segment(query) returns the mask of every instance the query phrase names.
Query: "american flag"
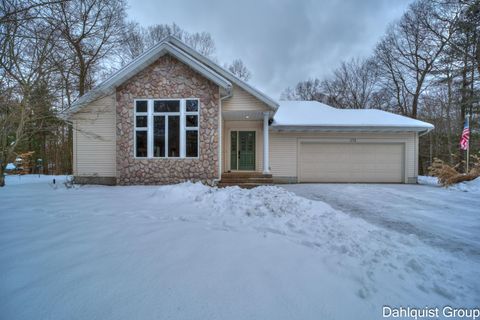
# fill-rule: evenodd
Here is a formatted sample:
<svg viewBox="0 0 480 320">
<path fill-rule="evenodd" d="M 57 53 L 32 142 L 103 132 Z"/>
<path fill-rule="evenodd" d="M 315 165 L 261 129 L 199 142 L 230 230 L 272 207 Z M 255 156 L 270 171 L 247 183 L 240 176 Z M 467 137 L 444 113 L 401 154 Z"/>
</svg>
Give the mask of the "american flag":
<svg viewBox="0 0 480 320">
<path fill-rule="evenodd" d="M 468 116 L 465 120 L 460 142 L 460 148 L 463 150 L 468 150 L 469 148 L 469 139 L 470 133 Z"/>
</svg>

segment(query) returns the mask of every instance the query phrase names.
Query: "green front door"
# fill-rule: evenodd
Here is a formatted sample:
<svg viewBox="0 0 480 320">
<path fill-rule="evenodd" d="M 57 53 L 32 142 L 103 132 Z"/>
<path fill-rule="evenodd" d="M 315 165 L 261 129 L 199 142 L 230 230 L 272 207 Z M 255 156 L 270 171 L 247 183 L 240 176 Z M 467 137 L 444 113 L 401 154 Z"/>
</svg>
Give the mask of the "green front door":
<svg viewBox="0 0 480 320">
<path fill-rule="evenodd" d="M 231 131 L 231 170 L 255 170 L 255 131 Z"/>
</svg>

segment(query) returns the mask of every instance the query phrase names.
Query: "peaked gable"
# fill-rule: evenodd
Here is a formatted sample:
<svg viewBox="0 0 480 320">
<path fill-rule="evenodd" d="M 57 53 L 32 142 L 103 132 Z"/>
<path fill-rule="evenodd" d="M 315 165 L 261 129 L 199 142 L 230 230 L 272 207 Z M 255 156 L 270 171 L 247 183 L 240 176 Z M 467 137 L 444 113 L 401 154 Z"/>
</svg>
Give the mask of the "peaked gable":
<svg viewBox="0 0 480 320">
<path fill-rule="evenodd" d="M 249 85 L 212 61 L 197 52 L 173 36 L 170 36 L 145 52 L 109 77 L 104 81 L 84 95 L 75 101 L 68 113 L 70 115 L 74 113 L 84 106 L 97 99 L 114 92 L 117 87 L 165 54 L 169 54 L 186 64 L 199 73 L 219 86 L 223 91 L 223 96 L 228 96 L 232 94 L 232 83 L 234 83 L 254 96 L 261 101 L 265 103 L 275 112 L 278 107 L 277 102 L 267 96 Z"/>
<path fill-rule="evenodd" d="M 170 41 L 177 46 L 191 55 L 223 76 L 227 79 L 269 106 L 273 111 L 277 110 L 279 106 L 278 102 L 274 100 L 265 94 L 250 85 L 233 74 L 191 48 L 175 37 L 171 37 Z"/>
</svg>

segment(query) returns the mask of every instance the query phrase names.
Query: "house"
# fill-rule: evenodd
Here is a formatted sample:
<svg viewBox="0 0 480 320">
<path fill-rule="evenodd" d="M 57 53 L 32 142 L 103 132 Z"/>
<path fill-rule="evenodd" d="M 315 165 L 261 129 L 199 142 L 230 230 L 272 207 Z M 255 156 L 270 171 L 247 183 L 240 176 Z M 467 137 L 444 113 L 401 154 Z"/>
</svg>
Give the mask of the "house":
<svg viewBox="0 0 480 320">
<path fill-rule="evenodd" d="M 83 183 L 118 184 L 166 184 L 189 180 L 200 181 L 213 185 L 235 172 L 243 172 L 246 177 L 270 178 L 275 182 L 369 182 L 416 183 L 418 172 L 418 138 L 433 128 L 430 124 L 379 110 L 340 110 L 317 102 L 297 101 L 276 101 L 235 76 L 175 38 L 168 37 L 117 72 L 75 102 L 68 116 L 73 125 L 73 169 L 76 182 Z"/>
</svg>

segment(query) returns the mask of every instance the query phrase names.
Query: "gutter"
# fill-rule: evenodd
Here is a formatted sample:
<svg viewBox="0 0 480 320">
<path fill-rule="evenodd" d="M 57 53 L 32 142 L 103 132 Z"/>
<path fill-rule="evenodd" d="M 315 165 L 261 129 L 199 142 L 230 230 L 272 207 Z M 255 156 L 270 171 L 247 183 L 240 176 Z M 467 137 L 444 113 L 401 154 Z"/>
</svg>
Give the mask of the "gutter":
<svg viewBox="0 0 480 320">
<path fill-rule="evenodd" d="M 427 134 L 433 130 L 435 128 L 430 128 L 423 131 L 420 131 L 418 134 L 419 137 L 423 136 Z"/>
<path fill-rule="evenodd" d="M 377 132 L 423 132 L 424 135 L 434 129 L 432 128 L 418 127 L 396 126 L 334 126 L 294 126 L 273 125 L 270 127 L 272 131 L 281 132 L 283 131 L 288 132 L 354 132 L 360 132 L 364 131 Z"/>
<path fill-rule="evenodd" d="M 218 183 L 221 181 L 222 171 L 222 141 L 222 132 L 223 128 L 222 123 L 222 110 L 223 100 L 230 98 L 233 96 L 233 91 L 231 87 L 230 87 L 225 96 L 220 98 L 219 101 L 219 126 L 218 124 L 219 132 L 219 155 L 218 160 L 219 158 L 218 171 L 218 179 L 214 179 L 214 183 Z"/>
</svg>

